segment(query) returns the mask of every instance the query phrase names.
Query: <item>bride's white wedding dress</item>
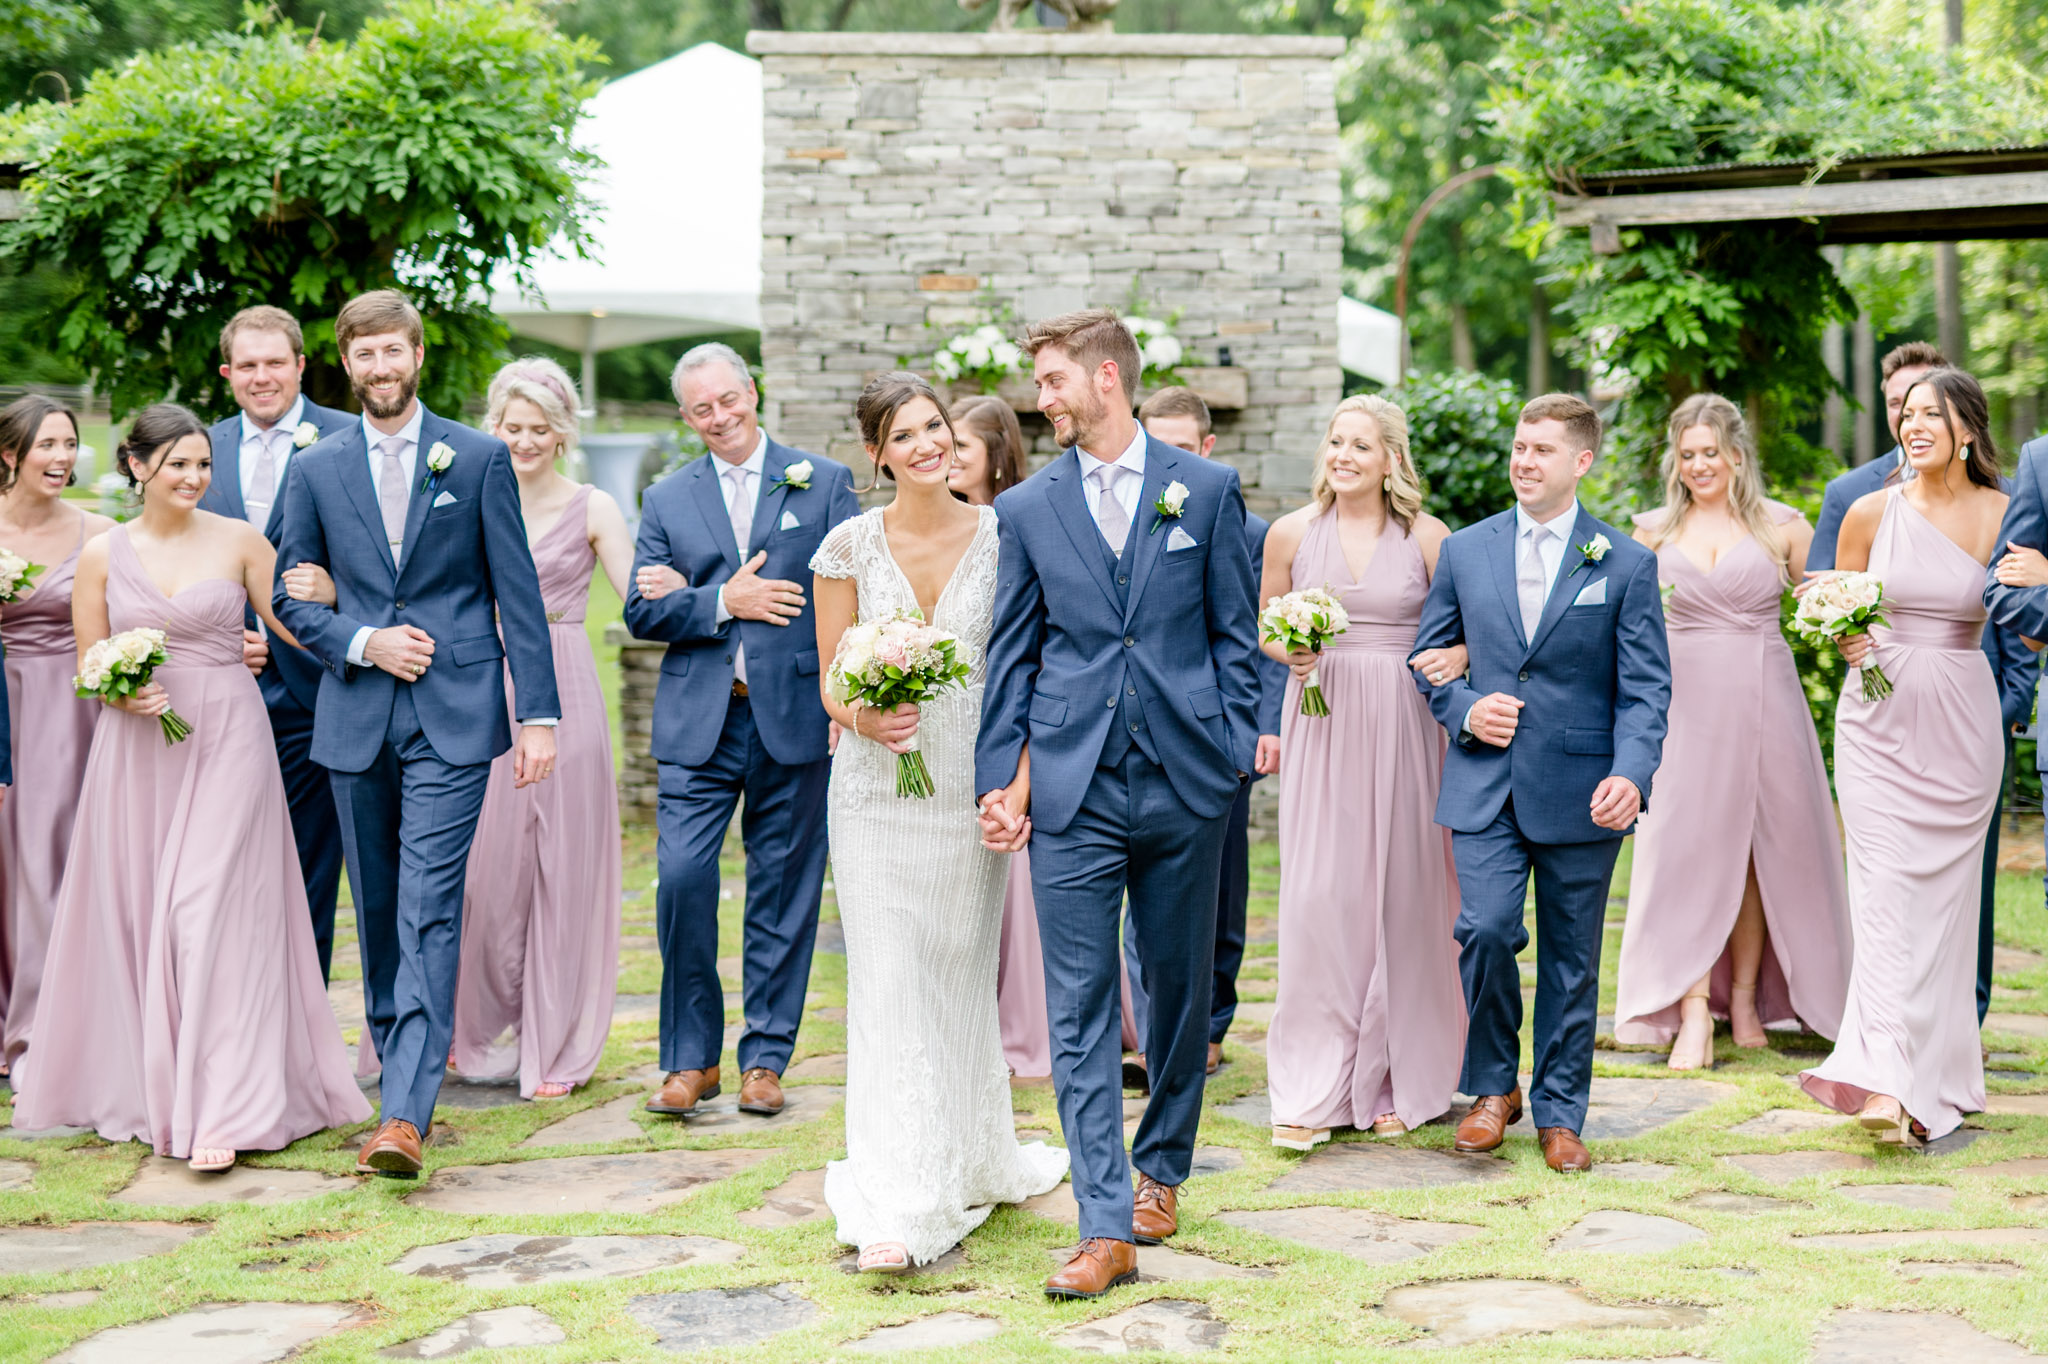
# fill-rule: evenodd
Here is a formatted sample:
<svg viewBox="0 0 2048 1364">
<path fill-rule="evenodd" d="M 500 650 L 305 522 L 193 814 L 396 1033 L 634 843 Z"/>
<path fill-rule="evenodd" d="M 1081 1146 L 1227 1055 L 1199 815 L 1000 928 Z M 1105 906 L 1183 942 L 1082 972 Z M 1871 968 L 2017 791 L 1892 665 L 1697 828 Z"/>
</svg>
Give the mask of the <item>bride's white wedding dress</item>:
<svg viewBox="0 0 2048 1364">
<path fill-rule="evenodd" d="M 971 785 L 997 574 L 996 516 L 983 506 L 975 535 L 937 602 L 932 623 L 954 634 L 972 670 L 966 688 L 950 690 L 921 708 L 918 740 L 936 792 L 926 800 L 895 795 L 896 756 L 872 740 L 845 733 L 834 757 L 828 803 L 833 877 L 845 938 L 848 973 L 846 1159 L 829 1164 L 824 1188 L 842 1242 L 861 1247 L 900 1241 L 917 1264 L 938 1258 L 984 1221 L 996 1204 L 1023 1200 L 1057 1186 L 1068 1168 L 1066 1151 L 1015 1140 L 1008 1076 L 998 1029 L 996 986 L 1005 858 L 982 848 Z M 879 509 L 845 521 L 826 536 L 810 565 L 822 577 L 856 581 L 859 619 L 874 620 L 917 605 L 915 594 L 890 553 Z"/>
</svg>

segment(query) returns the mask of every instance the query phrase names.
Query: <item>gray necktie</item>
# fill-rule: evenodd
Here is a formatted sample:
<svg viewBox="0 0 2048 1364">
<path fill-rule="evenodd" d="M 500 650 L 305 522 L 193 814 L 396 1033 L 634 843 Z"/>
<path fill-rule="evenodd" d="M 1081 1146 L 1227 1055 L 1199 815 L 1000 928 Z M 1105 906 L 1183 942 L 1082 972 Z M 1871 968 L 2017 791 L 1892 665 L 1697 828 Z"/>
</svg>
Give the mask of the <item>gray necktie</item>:
<svg viewBox="0 0 2048 1364">
<path fill-rule="evenodd" d="M 400 437 L 391 435 L 378 443 L 383 456 L 379 487 L 380 511 L 395 566 L 400 561 L 409 502 L 406 476 L 400 456 L 405 441 Z"/>
<path fill-rule="evenodd" d="M 742 466 L 730 466 L 724 471 L 731 490 L 729 516 L 742 564 L 749 558 L 748 548 L 751 538 L 752 502 L 748 489 L 748 471 Z M 734 643 L 734 679 L 743 684 L 748 680 L 743 646 L 739 646 L 736 629 L 733 633 Z"/>
<path fill-rule="evenodd" d="M 1525 549 L 1519 560 L 1517 572 L 1517 587 L 1525 640 L 1532 641 L 1543 611 L 1548 591 L 1548 579 L 1539 548 L 1542 538 L 1550 533 L 1543 527 L 1532 525 L 1525 534 Z"/>
<path fill-rule="evenodd" d="M 1122 555 L 1130 528 L 1130 521 L 1113 492 L 1114 480 L 1118 470 L 1115 464 L 1097 467 L 1093 474 L 1097 487 L 1096 520 L 1106 541 L 1114 554 Z"/>
<path fill-rule="evenodd" d="M 275 499 L 277 474 L 276 442 L 282 430 L 281 424 L 257 434 L 259 452 L 254 466 L 250 494 L 245 500 L 247 519 L 260 530 L 266 527 L 270 509 Z"/>
</svg>

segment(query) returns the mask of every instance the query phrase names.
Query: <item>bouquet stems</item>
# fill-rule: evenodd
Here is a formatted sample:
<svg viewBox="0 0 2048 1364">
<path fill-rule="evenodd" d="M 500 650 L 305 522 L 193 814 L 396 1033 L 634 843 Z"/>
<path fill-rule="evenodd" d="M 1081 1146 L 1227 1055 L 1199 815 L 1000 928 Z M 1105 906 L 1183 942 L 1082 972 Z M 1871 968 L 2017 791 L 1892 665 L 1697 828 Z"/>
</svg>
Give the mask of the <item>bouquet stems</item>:
<svg viewBox="0 0 2048 1364">
<path fill-rule="evenodd" d="M 1860 667 L 1863 699 L 1867 702 L 1875 702 L 1889 696 L 1893 690 L 1893 686 L 1878 664 L 1871 660 Z"/>
<path fill-rule="evenodd" d="M 1319 666 L 1312 670 L 1306 679 L 1301 697 L 1300 714 L 1313 717 L 1327 717 L 1330 713 L 1326 699 L 1320 685 Z"/>
<path fill-rule="evenodd" d="M 167 746 L 184 741 L 192 732 L 192 727 L 173 710 L 167 710 L 159 717 L 160 725 Z"/>
<path fill-rule="evenodd" d="M 913 750 L 898 755 L 896 787 L 896 795 L 900 798 L 926 799 L 932 797 L 935 789 L 926 764 L 920 752 Z"/>
</svg>

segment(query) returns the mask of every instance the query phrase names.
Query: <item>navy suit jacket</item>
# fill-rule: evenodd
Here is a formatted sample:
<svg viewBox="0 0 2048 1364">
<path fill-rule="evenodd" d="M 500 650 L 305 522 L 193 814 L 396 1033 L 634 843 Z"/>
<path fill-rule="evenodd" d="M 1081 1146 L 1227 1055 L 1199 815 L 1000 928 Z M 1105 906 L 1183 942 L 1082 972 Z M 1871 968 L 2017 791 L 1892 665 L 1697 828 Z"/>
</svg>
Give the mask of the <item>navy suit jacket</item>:
<svg viewBox="0 0 2048 1364">
<path fill-rule="evenodd" d="M 1986 605 L 1996 629 L 1987 629 L 1987 634 L 2005 637 L 2024 658 L 1999 671 L 2002 716 L 2007 727 L 2026 723 L 2032 714 L 2034 690 L 2042 660 L 2018 640 L 2020 636 L 2048 640 L 2048 588 L 2010 588 L 1998 583 L 1995 576 L 1996 554 L 1986 573 Z M 2022 446 L 2018 468 L 2008 487 L 2012 497 L 2001 527 L 1997 553 L 2002 555 L 2006 542 L 2048 551 L 2048 438 L 2042 436 Z M 2036 766 L 2048 772 L 2048 742 L 2037 748 Z"/>
<path fill-rule="evenodd" d="M 257 679 L 268 707 L 274 709 L 292 703 L 310 714 L 314 710 L 322 669 L 317 657 L 272 638 L 269 661 Z M 199 507 L 238 520 L 246 520 L 247 510 L 242 491 L 240 470 L 241 420 L 239 414 L 215 424 L 209 431 L 213 456 L 212 481 Z M 315 425 L 322 440 L 358 420 L 350 414 L 317 405 L 308 399 L 304 402 L 302 419 Z M 264 531 L 274 548 L 279 545 L 283 534 L 284 501 L 282 490 L 272 504 Z M 245 612 L 245 627 L 253 631 L 259 626 L 252 607 Z M 286 463 L 287 471 L 299 452 L 295 450 Z"/>
<path fill-rule="evenodd" d="M 1078 457 L 1071 448 L 1042 471 L 997 496 L 1000 544 L 998 583 L 976 764 L 976 794 L 1010 785 L 1027 739 L 1031 747 L 1032 822 L 1049 833 L 1064 830 L 1078 809 L 1120 710 L 1117 690 L 1129 670 L 1158 756 L 1176 795 L 1199 817 L 1225 814 L 1255 759 L 1259 703 L 1255 595 L 1247 549 L 1244 508 L 1236 471 L 1147 437 L 1143 490 L 1132 529 L 1131 576 L 1126 603 L 1120 606 L 1100 531 L 1086 501 Z M 1188 488 L 1182 516 L 1161 526 L 1155 503 L 1174 480 Z M 1176 527 L 1196 542 L 1178 549 L 1167 548 Z"/>
<path fill-rule="evenodd" d="M 1543 844 L 1584 843 L 1620 836 L 1593 823 L 1589 809 L 1594 790 L 1609 774 L 1629 778 L 1647 806 L 1667 727 L 1671 675 L 1655 554 L 1581 508 L 1533 641 L 1524 638 L 1516 581 L 1517 517 L 1509 510 L 1453 534 L 1442 545 L 1416 640 L 1415 651 L 1464 643 L 1470 655 L 1470 675 L 1437 687 L 1416 679 L 1437 718 L 1455 740 L 1447 750 L 1436 820 L 1456 832 L 1475 833 L 1489 827 L 1512 795 L 1515 820 L 1526 837 Z M 1461 732 L 1471 705 L 1497 691 L 1525 700 L 1513 741 L 1502 750 Z M 1599 563 L 1586 563 L 1576 547 L 1604 533 L 1611 546 Z M 1604 602 L 1579 606 L 1578 598 L 1604 583 Z"/>
<path fill-rule="evenodd" d="M 768 441 L 746 554 L 739 551 L 719 484 L 722 461 L 706 454 L 650 487 L 643 497 L 634 568 L 664 564 L 680 572 L 690 585 L 653 602 L 631 589 L 624 605 L 624 622 L 634 637 L 668 644 L 657 688 L 651 752 L 658 761 L 693 766 L 709 761 L 719 741 L 734 679 L 733 643 L 744 646 L 750 702 L 762 745 L 776 762 L 788 765 L 821 761 L 828 756 L 828 721 L 819 690 L 819 665 L 810 561 L 825 533 L 860 510 L 849 468 L 838 462 Z M 806 584 L 804 610 L 784 627 L 753 620 L 716 621 L 717 591 L 746 561 L 765 549 L 767 556 L 758 576 Z M 780 482 L 788 465 L 807 460 L 813 465 L 806 489 Z"/>
<path fill-rule="evenodd" d="M 400 564 L 393 563 L 359 420 L 295 456 L 289 461 L 279 563 L 319 563 L 334 578 L 338 607 L 292 600 L 279 579 L 272 600 L 280 621 L 325 667 L 317 698 L 312 760 L 333 771 L 352 773 L 367 770 L 385 744 L 396 687 L 408 684 L 422 731 L 442 761 L 464 767 L 488 762 L 512 746 L 504 685 L 509 665 L 520 720 L 560 717 L 549 630 L 508 450 L 501 440 L 425 411 L 421 427 Z M 434 661 L 417 681 L 405 684 L 378 668 L 349 665 L 346 652 L 359 629 L 413 624 L 435 639 Z M 453 463 L 439 475 L 427 470 L 428 454 L 437 442 L 454 451 Z"/>
<path fill-rule="evenodd" d="M 1261 649 L 1255 657 L 1259 687 L 1257 711 L 1257 734 L 1279 736 L 1287 683 L 1290 675 L 1288 667 L 1267 655 Z M 1263 571 L 1264 552 L 1270 524 L 1257 514 L 1246 512 L 1246 530 L 1251 556 L 1255 615 L 1259 606 L 1258 587 Z"/>
<path fill-rule="evenodd" d="M 1890 452 L 1828 481 L 1806 564 L 1808 571 L 1831 570 L 1835 565 L 1840 527 L 1847 511 L 1858 499 L 1894 483 L 1899 469 L 1900 450 L 1895 446 Z M 2032 714 L 2034 690 L 2040 671 L 2040 658 L 2024 644 L 2018 632 L 2002 626 L 1994 617 L 1981 634 L 1980 644 L 1998 684 L 2005 733 L 2027 722 Z M 2035 450 L 2048 459 L 2048 440 L 2036 440 L 2022 450 Z M 2016 498 L 2018 485 L 2012 479 L 2000 479 L 2003 490 Z M 2048 551 L 2048 544 L 2034 546 Z"/>
</svg>

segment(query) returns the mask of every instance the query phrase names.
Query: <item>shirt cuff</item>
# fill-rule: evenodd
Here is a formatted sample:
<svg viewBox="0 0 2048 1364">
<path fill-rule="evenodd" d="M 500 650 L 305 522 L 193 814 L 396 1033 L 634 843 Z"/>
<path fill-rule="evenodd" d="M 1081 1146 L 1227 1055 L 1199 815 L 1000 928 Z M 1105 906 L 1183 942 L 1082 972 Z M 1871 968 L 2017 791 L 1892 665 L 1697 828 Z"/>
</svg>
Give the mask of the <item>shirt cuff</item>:
<svg viewBox="0 0 2048 1364">
<path fill-rule="evenodd" d="M 715 600 L 714 625 L 722 625 L 735 617 L 728 609 L 725 602 L 722 585 L 717 591 Z"/>
<path fill-rule="evenodd" d="M 364 627 L 359 629 L 351 641 L 346 656 L 347 661 L 352 665 L 360 668 L 370 666 L 366 661 L 364 654 L 368 641 L 375 632 L 373 627 Z"/>
<path fill-rule="evenodd" d="M 1470 720 L 1472 713 L 1476 710 L 1477 702 L 1475 702 L 1467 711 L 1462 721 L 1458 737 L 1462 739 L 1475 737 L 1470 728 Z"/>
<path fill-rule="evenodd" d="M 521 720 L 520 725 L 525 726 L 532 726 L 553 728 L 559 725 L 559 717 L 546 717 Z"/>
</svg>

